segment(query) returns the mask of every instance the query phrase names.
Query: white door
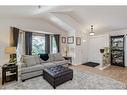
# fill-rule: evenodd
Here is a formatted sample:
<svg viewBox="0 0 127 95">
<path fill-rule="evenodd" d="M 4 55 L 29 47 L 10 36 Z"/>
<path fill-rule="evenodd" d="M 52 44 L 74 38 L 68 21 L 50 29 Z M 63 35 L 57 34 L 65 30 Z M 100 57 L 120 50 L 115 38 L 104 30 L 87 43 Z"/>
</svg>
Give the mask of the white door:
<svg viewBox="0 0 127 95">
<path fill-rule="evenodd" d="M 108 35 L 105 35 L 101 36 L 92 36 L 94 37 L 90 38 L 89 42 L 88 51 L 88 62 L 92 62 L 101 63 L 102 61 L 102 56 L 100 52 L 100 49 L 103 49 L 105 47 L 109 47 L 109 36 Z"/>
</svg>

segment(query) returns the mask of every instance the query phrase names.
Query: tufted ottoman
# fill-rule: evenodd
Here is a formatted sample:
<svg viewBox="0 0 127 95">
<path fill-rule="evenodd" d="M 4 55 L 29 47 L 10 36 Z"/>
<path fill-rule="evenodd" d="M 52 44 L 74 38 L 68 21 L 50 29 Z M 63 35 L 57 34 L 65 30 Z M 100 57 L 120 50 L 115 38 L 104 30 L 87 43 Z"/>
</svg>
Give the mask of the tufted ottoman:
<svg viewBox="0 0 127 95">
<path fill-rule="evenodd" d="M 60 65 L 56 66 L 44 69 L 43 72 L 43 78 L 50 83 L 53 87 L 55 90 L 56 86 L 57 86 L 63 83 L 73 79 L 73 70 L 67 67 L 61 66 L 63 65 Z"/>
</svg>

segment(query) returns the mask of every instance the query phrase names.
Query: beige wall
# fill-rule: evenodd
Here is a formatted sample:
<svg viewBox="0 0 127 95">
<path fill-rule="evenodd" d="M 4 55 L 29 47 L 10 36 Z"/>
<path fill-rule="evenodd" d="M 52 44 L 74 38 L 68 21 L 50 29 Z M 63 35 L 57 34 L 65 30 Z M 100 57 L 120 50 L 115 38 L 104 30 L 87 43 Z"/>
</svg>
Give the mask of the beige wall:
<svg viewBox="0 0 127 95">
<path fill-rule="evenodd" d="M 34 19 L 35 20 L 31 19 L 0 19 L 0 59 L 1 63 L 0 64 L 3 64 L 8 61 L 8 57 L 10 57 L 4 53 L 5 46 L 6 47 L 10 46 L 9 45 L 10 35 L 10 27 L 16 27 L 23 30 L 28 30 L 35 31 L 40 32 L 38 31 L 42 32 L 40 31 L 48 32 L 56 34 L 61 34 L 61 36 L 66 36 L 67 34 L 66 32 L 59 29 L 51 24 L 51 23 L 44 20 Z M 66 46 L 65 44 L 61 44 L 61 51 L 63 52 L 65 51 L 62 51 L 62 48 Z"/>
</svg>

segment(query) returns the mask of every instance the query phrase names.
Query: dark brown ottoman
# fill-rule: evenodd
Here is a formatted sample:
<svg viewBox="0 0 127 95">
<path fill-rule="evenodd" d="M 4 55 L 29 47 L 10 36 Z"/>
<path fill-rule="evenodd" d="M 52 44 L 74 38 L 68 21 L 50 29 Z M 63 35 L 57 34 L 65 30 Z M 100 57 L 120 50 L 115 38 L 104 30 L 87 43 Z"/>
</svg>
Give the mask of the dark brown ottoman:
<svg viewBox="0 0 127 95">
<path fill-rule="evenodd" d="M 63 83 L 73 79 L 73 70 L 67 67 L 61 66 L 63 65 L 60 65 L 56 66 L 44 69 L 43 72 L 43 78 L 49 82 L 53 87 L 55 90 L 56 86 L 57 86 Z"/>
</svg>

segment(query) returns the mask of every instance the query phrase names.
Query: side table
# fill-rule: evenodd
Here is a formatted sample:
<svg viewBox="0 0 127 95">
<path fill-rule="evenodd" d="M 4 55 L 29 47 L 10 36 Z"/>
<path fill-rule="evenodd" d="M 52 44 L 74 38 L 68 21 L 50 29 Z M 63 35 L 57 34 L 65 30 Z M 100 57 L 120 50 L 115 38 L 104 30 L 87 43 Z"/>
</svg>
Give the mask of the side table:
<svg viewBox="0 0 127 95">
<path fill-rule="evenodd" d="M 18 66 L 14 64 L 6 64 L 2 66 L 2 85 L 7 82 L 14 81 L 14 80 L 18 81 Z"/>
<path fill-rule="evenodd" d="M 64 56 L 65 61 L 66 60 L 70 60 L 69 61 L 68 65 L 72 65 L 72 57 L 66 56 Z"/>
</svg>

